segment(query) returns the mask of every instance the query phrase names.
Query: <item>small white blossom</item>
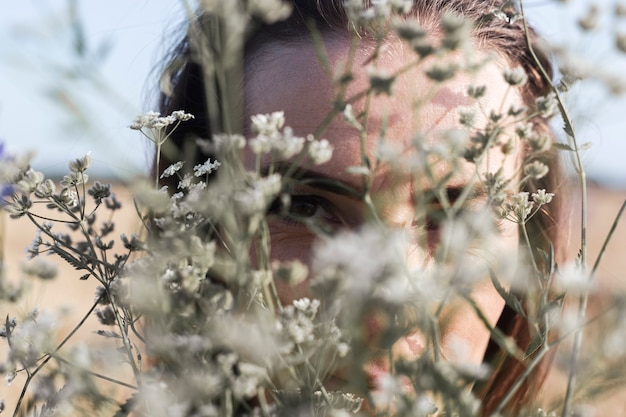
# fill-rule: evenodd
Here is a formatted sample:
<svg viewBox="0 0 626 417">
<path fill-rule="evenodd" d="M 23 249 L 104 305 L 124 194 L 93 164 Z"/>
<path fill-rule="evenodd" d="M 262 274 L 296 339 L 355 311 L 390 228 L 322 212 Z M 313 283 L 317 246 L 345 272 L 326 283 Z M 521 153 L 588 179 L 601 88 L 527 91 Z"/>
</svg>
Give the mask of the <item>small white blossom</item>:
<svg viewBox="0 0 626 417">
<path fill-rule="evenodd" d="M 546 96 L 537 98 L 535 101 L 536 110 L 540 116 L 547 118 L 553 116 L 556 112 L 558 108 L 558 102 L 554 93 L 551 93 Z"/>
<path fill-rule="evenodd" d="M 549 171 L 549 167 L 545 164 L 539 161 L 533 161 L 524 166 L 524 173 L 529 177 L 535 179 L 539 179 L 545 176 Z"/>
<path fill-rule="evenodd" d="M 525 139 L 531 137 L 529 136 L 533 135 L 534 127 L 532 123 L 520 123 L 516 125 L 515 130 L 516 135 L 521 139 Z"/>
<path fill-rule="evenodd" d="M 279 0 L 253 0 L 248 2 L 248 10 L 250 14 L 259 17 L 264 22 L 270 24 L 285 19 L 291 14 L 292 8 L 289 3 Z"/>
<path fill-rule="evenodd" d="M 21 269 L 25 274 L 37 277 L 43 280 L 49 280 L 55 278 L 57 274 L 57 267 L 56 265 L 42 259 L 37 259 L 29 261 L 23 264 Z"/>
<path fill-rule="evenodd" d="M 545 189 L 540 189 L 536 191 L 538 192 L 532 194 L 531 196 L 534 202 L 539 206 L 550 203 L 555 194 L 553 193 L 547 193 Z"/>
<path fill-rule="evenodd" d="M 194 169 L 194 174 L 196 177 L 200 177 L 204 175 L 207 175 L 211 173 L 221 166 L 220 162 L 216 160 L 212 162 L 210 158 L 205 162 L 205 163 L 197 165 L 194 166 L 193 171 Z"/>
<path fill-rule="evenodd" d="M 61 185 L 65 187 L 72 187 L 81 184 L 87 183 L 88 179 L 88 175 L 83 172 L 71 172 L 64 176 L 62 182 L 61 180 Z"/>
<path fill-rule="evenodd" d="M 176 174 L 182 167 L 184 163 L 184 161 L 179 161 L 167 167 L 163 172 L 160 177 L 161 179 L 163 178 L 170 177 Z"/>
<path fill-rule="evenodd" d="M 550 135 L 543 133 L 537 133 L 533 132 L 530 136 L 527 137 L 527 141 L 530 147 L 533 152 L 543 152 L 549 150 L 552 144 L 552 139 Z"/>
<path fill-rule="evenodd" d="M 526 220 L 531 213 L 535 203 L 529 200 L 529 192 L 519 192 L 511 197 L 511 201 L 505 203 L 501 215 L 504 218 L 509 218 L 515 222 L 522 223 Z"/>
<path fill-rule="evenodd" d="M 463 107 L 459 108 L 459 122 L 464 126 L 469 128 L 473 127 L 475 122 L 476 116 L 476 112 L 473 108 L 469 107 L 466 108 Z"/>
<path fill-rule="evenodd" d="M 274 141 L 272 143 L 271 151 L 273 155 L 279 159 L 284 160 L 288 159 L 300 153 L 304 147 L 305 139 L 302 137 L 294 136 L 292 127 L 285 127 L 282 133 L 282 137 L 278 138 Z"/>
<path fill-rule="evenodd" d="M 509 85 L 517 87 L 522 86 L 527 83 L 528 77 L 525 71 L 522 67 L 518 67 L 511 69 L 505 69 L 503 75 L 504 79 Z"/>
<path fill-rule="evenodd" d="M 61 190 L 61 191 L 59 195 L 63 203 L 70 207 L 75 207 L 79 202 L 78 193 L 74 190 L 66 187 Z"/>
<path fill-rule="evenodd" d="M 51 179 L 47 179 L 41 183 L 37 188 L 34 193 L 36 197 L 41 198 L 49 198 L 55 193 L 56 187 L 54 183 Z"/>
<path fill-rule="evenodd" d="M 40 184 L 44 181 L 45 176 L 41 172 L 30 169 L 28 169 L 23 175 L 21 179 L 17 182 L 17 186 L 26 193 L 30 193 L 36 190 Z"/>
<path fill-rule="evenodd" d="M 85 157 L 79 158 L 69 162 L 69 167 L 72 172 L 81 173 L 88 169 L 91 163 L 91 158 L 89 153 L 84 156 Z"/>
<path fill-rule="evenodd" d="M 371 88 L 375 95 L 383 94 L 388 95 L 392 95 L 392 87 L 395 80 L 395 76 L 386 73 L 376 69 L 370 67 L 368 70 L 368 75 Z"/>
<path fill-rule="evenodd" d="M 312 162 L 316 165 L 322 164 L 330 160 L 332 156 L 333 148 L 331 144 L 326 139 L 316 140 L 311 136 L 307 138 L 309 140 L 308 149 L 308 155 Z"/>
<path fill-rule="evenodd" d="M 560 267 L 556 279 L 557 284 L 561 289 L 578 294 L 588 292 L 592 287 L 592 282 L 588 274 L 581 267 L 581 266 L 574 262 L 569 262 Z"/>
<path fill-rule="evenodd" d="M 160 116 L 161 113 L 150 111 L 142 115 L 138 116 L 135 120 L 130 126 L 131 129 L 136 130 L 140 130 L 143 128 L 152 124 L 154 120 Z"/>
<path fill-rule="evenodd" d="M 177 120 L 182 121 L 187 121 L 196 117 L 193 115 L 189 113 L 185 113 L 183 110 L 179 110 L 177 111 L 172 112 L 172 116 Z"/>
<path fill-rule="evenodd" d="M 260 114 L 251 116 L 252 127 L 252 131 L 260 135 L 271 136 L 278 134 L 279 130 L 284 126 L 285 120 L 283 111 L 280 111 L 269 114 Z"/>
</svg>

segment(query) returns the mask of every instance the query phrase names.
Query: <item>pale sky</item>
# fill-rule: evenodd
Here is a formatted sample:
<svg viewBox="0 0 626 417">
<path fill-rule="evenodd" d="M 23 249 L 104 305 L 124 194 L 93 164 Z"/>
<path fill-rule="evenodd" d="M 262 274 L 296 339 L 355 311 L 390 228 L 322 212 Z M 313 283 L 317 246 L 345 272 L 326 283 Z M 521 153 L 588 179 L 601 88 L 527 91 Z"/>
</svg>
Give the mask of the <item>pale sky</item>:
<svg viewBox="0 0 626 417">
<path fill-rule="evenodd" d="M 140 135 L 127 127 L 137 114 L 153 108 L 150 92 L 154 92 L 157 81 L 154 70 L 184 15 L 182 0 L 109 0 L 105 1 L 77 0 L 79 16 L 84 25 L 87 52 L 82 60 L 75 57 L 67 15 L 69 0 L 23 0 L 4 7 L 0 17 L 0 138 L 12 153 L 34 150 L 38 153 L 34 162 L 35 168 L 54 174 L 65 173 L 68 161 L 90 151 L 94 162 L 91 178 L 101 176 L 131 178 L 148 166 L 148 147 Z M 588 176 L 610 186 L 626 188 L 626 95 L 614 100 L 604 89 L 591 82 L 574 88 L 567 97 L 576 120 L 581 142 L 592 142 L 592 146 L 583 156 Z M 547 38 L 572 45 L 604 70 L 626 76 L 626 55 L 616 55 L 607 32 L 617 26 L 626 32 L 626 18 L 621 22 L 603 19 L 605 30 L 591 37 L 577 34 L 571 22 L 584 11 L 587 0 L 570 0 L 569 9 L 549 0 L 528 0 L 529 18 Z M 71 63 L 78 63 L 79 73 L 66 73 Z M 96 88 L 94 83 L 85 81 L 89 76 L 102 84 L 103 88 Z M 98 57 L 100 50 L 109 50 L 103 58 Z M 612 4 L 615 0 L 605 0 L 598 3 Z"/>
</svg>

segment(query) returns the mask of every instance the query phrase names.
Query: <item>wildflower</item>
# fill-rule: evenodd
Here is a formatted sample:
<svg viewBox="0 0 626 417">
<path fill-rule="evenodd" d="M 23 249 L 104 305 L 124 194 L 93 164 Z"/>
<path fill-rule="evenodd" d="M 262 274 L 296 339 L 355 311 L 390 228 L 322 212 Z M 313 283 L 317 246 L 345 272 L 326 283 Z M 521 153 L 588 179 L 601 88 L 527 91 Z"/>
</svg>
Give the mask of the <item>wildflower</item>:
<svg viewBox="0 0 626 417">
<path fill-rule="evenodd" d="M 403 15 L 409 13 L 413 5 L 413 1 L 411 0 L 388 0 L 391 7 L 392 12 L 395 13 Z"/>
<path fill-rule="evenodd" d="M 307 152 L 309 157 L 313 164 L 318 165 L 326 162 L 330 160 L 332 156 L 333 146 L 325 139 L 318 140 L 314 139 L 312 135 L 308 135 L 307 139 L 309 143 L 308 144 Z"/>
<path fill-rule="evenodd" d="M 31 366 L 35 364 L 42 354 L 53 351 L 55 338 L 54 333 L 56 320 L 54 316 L 48 313 L 41 313 L 36 318 L 31 318 L 27 320 L 13 330 L 11 338 L 11 356 L 13 360 L 26 366 Z"/>
<path fill-rule="evenodd" d="M 354 112 L 353 108 L 351 104 L 346 104 L 343 110 L 343 115 L 346 121 L 355 128 L 360 131 L 363 131 L 363 127 L 361 123 L 358 121 L 357 117 L 354 113 Z"/>
<path fill-rule="evenodd" d="M 344 8 L 349 19 L 351 22 L 358 23 L 363 21 L 363 18 L 366 12 L 366 9 L 362 0 L 346 0 L 344 3 Z"/>
<path fill-rule="evenodd" d="M 180 121 L 187 121 L 195 118 L 194 115 L 190 114 L 191 113 L 186 113 L 182 110 L 176 110 L 178 111 L 173 111 L 171 115 L 177 120 Z"/>
<path fill-rule="evenodd" d="M 371 89 L 376 95 L 383 94 L 388 95 L 392 95 L 392 87 L 395 80 L 395 76 L 389 75 L 383 72 L 374 70 L 371 67 L 368 71 L 369 80 Z"/>
<path fill-rule="evenodd" d="M 547 193 L 545 189 L 540 189 L 536 191 L 538 192 L 532 194 L 531 196 L 533 200 L 536 204 L 540 206 L 543 205 L 550 203 L 555 194 L 553 193 Z"/>
<path fill-rule="evenodd" d="M 18 198 L 13 202 L 7 205 L 6 209 L 9 213 L 10 217 L 15 219 L 21 217 L 29 212 L 29 210 L 32 206 L 32 202 L 27 195 L 23 195 Z"/>
<path fill-rule="evenodd" d="M 536 99 L 535 104 L 536 110 L 540 116 L 548 118 L 552 116 L 556 113 L 558 107 L 558 103 L 556 97 L 554 93 L 550 93 L 544 97 L 540 97 Z"/>
<path fill-rule="evenodd" d="M 110 184 L 102 185 L 99 181 L 95 181 L 92 187 L 88 190 L 88 194 L 93 197 L 96 204 L 101 204 L 102 199 L 107 198 L 111 195 L 110 189 L 111 185 Z"/>
<path fill-rule="evenodd" d="M 483 185 L 488 194 L 490 200 L 493 204 L 498 205 L 502 203 L 506 197 L 505 192 L 508 182 L 502 173 L 502 170 L 499 170 L 494 173 L 490 172 L 485 173 L 484 176 Z"/>
<path fill-rule="evenodd" d="M 549 169 L 547 165 L 539 161 L 534 161 L 524 166 L 524 173 L 529 177 L 535 179 L 539 179 L 543 177 L 548 173 Z"/>
<path fill-rule="evenodd" d="M 240 212 L 247 215 L 252 215 L 262 213 L 266 210 L 269 203 L 280 193 L 281 187 L 281 176 L 278 174 L 272 174 L 272 175 L 259 179 L 248 190 L 237 192 L 234 197 L 235 203 Z"/>
<path fill-rule="evenodd" d="M 468 88 L 467 92 L 469 97 L 476 99 L 478 99 L 484 96 L 486 92 L 486 86 L 482 85 L 479 86 L 471 85 Z"/>
<path fill-rule="evenodd" d="M 271 152 L 276 158 L 284 160 L 288 159 L 300 153 L 304 147 L 305 139 L 302 137 L 294 136 L 293 131 L 291 127 L 285 127 L 283 131 L 282 137 L 272 143 L 272 147 Z"/>
<path fill-rule="evenodd" d="M 216 160 L 212 162 L 210 158 L 202 164 L 196 165 L 193 167 L 194 175 L 197 177 L 210 174 L 211 173 L 221 166 L 220 162 Z"/>
<path fill-rule="evenodd" d="M 533 134 L 534 127 L 532 123 L 520 123 L 516 125 L 515 130 L 516 135 L 521 139 L 525 139 L 529 137 Z"/>
<path fill-rule="evenodd" d="M 444 32 L 444 37 L 442 41 L 442 46 L 449 50 L 455 50 L 461 47 L 469 38 L 469 33 L 471 26 L 467 20 L 461 15 L 453 13 L 448 13 L 443 16 L 441 20 L 441 25 Z"/>
<path fill-rule="evenodd" d="M 464 126 L 468 128 L 470 128 L 474 126 L 476 114 L 474 109 L 470 108 L 460 108 L 459 111 L 459 122 Z"/>
<path fill-rule="evenodd" d="M 131 251 L 139 251 L 144 249 L 145 248 L 145 244 L 139 239 L 137 235 L 133 234 L 132 234 L 130 239 L 124 234 L 123 233 L 120 237 L 125 248 Z"/>
<path fill-rule="evenodd" d="M 512 69 L 505 69 L 503 75 L 506 82 L 511 86 L 518 87 L 522 86 L 527 83 L 528 78 L 526 73 L 524 69 L 519 67 Z"/>
<path fill-rule="evenodd" d="M 71 171 L 77 173 L 81 173 L 87 170 L 91 163 L 91 159 L 90 154 L 86 154 L 84 157 L 80 158 L 74 160 L 69 162 L 69 167 Z"/>
<path fill-rule="evenodd" d="M 248 2 L 248 10 L 250 14 L 259 18 L 264 22 L 270 24 L 285 19 L 291 14 L 292 8 L 290 4 L 280 0 L 255 0 Z"/>
<path fill-rule="evenodd" d="M 50 179 L 46 179 L 46 180 L 39 184 L 37 188 L 34 193 L 36 197 L 41 198 L 49 198 L 55 193 L 56 187 L 54 182 Z"/>
<path fill-rule="evenodd" d="M 130 126 L 131 129 L 136 130 L 140 130 L 147 126 L 149 126 L 154 120 L 160 116 L 160 113 L 156 112 L 149 111 L 143 115 L 138 116 L 135 120 Z"/>
<path fill-rule="evenodd" d="M 451 63 L 441 64 L 443 63 L 436 63 L 429 68 L 426 72 L 427 77 L 434 81 L 439 82 L 443 82 L 450 79 L 454 77 L 457 68 L 455 64 Z"/>
<path fill-rule="evenodd" d="M 17 319 L 14 317 L 9 320 L 7 316 L 6 319 L 4 323 L 0 329 L 0 337 L 4 337 L 5 338 L 9 336 L 15 328 L 17 325 Z"/>
<path fill-rule="evenodd" d="M 88 179 L 88 175 L 81 171 L 76 172 L 71 172 L 63 177 L 63 179 L 60 184 L 65 187 L 72 187 L 80 184 L 87 183 Z"/>
<path fill-rule="evenodd" d="M 179 161 L 167 167 L 162 173 L 160 177 L 161 179 L 175 175 L 182 167 L 184 163 L 184 161 Z"/>
<path fill-rule="evenodd" d="M 425 38 L 417 38 L 412 40 L 410 44 L 411 48 L 422 58 L 429 56 L 435 52 L 435 47 Z"/>
<path fill-rule="evenodd" d="M 275 279 L 285 282 L 292 286 L 296 286 L 304 281 L 308 275 L 308 269 L 305 264 L 304 264 L 298 260 L 294 260 L 289 262 L 280 262 L 276 261 L 272 262 L 273 275 Z"/>
<path fill-rule="evenodd" d="M 57 273 L 57 267 L 53 264 L 42 259 L 37 259 L 24 263 L 21 268 L 24 273 L 28 275 L 37 277 L 43 280 L 50 280 L 56 277 Z"/>
<path fill-rule="evenodd" d="M 22 176 L 22 178 L 17 182 L 17 186 L 26 193 L 30 193 L 36 190 L 40 183 L 44 180 L 44 176 L 41 172 L 35 171 L 29 168 Z"/>
<path fill-rule="evenodd" d="M 408 41 L 413 42 L 422 39 L 426 37 L 427 33 L 417 22 L 413 21 L 408 21 L 403 19 L 394 23 L 394 28 L 399 37 Z"/>
<path fill-rule="evenodd" d="M 99 321 L 103 325 L 116 325 L 116 317 L 115 312 L 111 306 L 108 305 L 102 308 L 96 310 L 96 315 Z"/>
<path fill-rule="evenodd" d="M 253 132 L 257 133 L 258 135 L 269 136 L 277 135 L 280 129 L 284 126 L 285 120 L 283 111 L 280 111 L 269 114 L 260 114 L 251 116 L 252 128 Z"/>
<path fill-rule="evenodd" d="M 580 265 L 574 262 L 567 262 L 566 264 L 560 267 L 556 278 L 556 282 L 561 289 L 580 294 L 587 292 L 592 289 L 592 282 L 588 274 L 582 269 Z"/>
<path fill-rule="evenodd" d="M 534 206 L 534 202 L 529 201 L 529 192 L 519 192 L 511 197 L 511 201 L 506 203 L 505 203 L 503 211 L 501 213 L 502 218 L 509 218 L 514 221 L 521 224 L 525 222 L 530 215 Z M 514 216 L 511 218 L 508 216 L 510 215 Z"/>
</svg>

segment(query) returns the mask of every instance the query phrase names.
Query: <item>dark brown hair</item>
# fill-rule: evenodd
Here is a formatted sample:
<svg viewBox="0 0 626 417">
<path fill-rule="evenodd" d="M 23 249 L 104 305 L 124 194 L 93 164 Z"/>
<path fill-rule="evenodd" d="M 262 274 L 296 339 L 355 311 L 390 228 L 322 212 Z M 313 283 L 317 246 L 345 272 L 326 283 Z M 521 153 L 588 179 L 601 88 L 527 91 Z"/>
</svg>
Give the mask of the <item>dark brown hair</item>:
<svg viewBox="0 0 626 417">
<path fill-rule="evenodd" d="M 498 52 L 513 67 L 521 66 L 529 77 L 521 92 L 525 105 L 532 109 L 536 98 L 549 94 L 552 83 L 541 74 L 540 64 L 551 77 L 551 65 L 546 56 L 537 51 L 538 63 L 528 45 L 526 33 L 521 19 L 509 19 L 497 16 L 514 16 L 518 11 L 505 0 L 414 0 L 410 17 L 415 18 L 426 28 L 436 30 L 441 17 L 448 12 L 460 15 L 473 22 L 472 40 L 479 49 Z M 201 64 L 194 59 L 188 35 L 173 49 L 171 61 L 176 63 L 176 68 L 170 76 L 172 90 L 160 95 L 160 110 L 164 115 L 182 109 L 195 115 L 196 119 L 181 125 L 174 133 L 169 143 L 183 153 L 183 159 L 192 158 L 199 153 L 189 152 L 189 138 L 208 138 L 217 131 L 207 117 L 206 82 Z M 319 31 L 349 35 L 351 28 L 342 0 L 290 0 L 294 11 L 288 19 L 269 25 L 256 22 L 254 30 L 248 37 L 243 50 L 244 61 L 266 44 L 273 42 L 295 42 L 309 36 L 309 24 L 312 20 Z M 495 368 L 489 380 L 475 387 L 476 394 L 482 399 L 483 415 L 490 415 L 525 370 L 525 365 L 501 351 L 495 343 L 490 342 L 484 360 Z M 527 224 L 536 257 L 541 251 L 548 253 L 553 250 L 557 261 L 564 258 L 565 246 L 565 216 L 563 198 L 557 193 L 553 201 Z M 559 160 L 554 150 L 548 150 L 534 157 L 550 167 L 549 175 L 526 184 L 525 191 L 533 192 L 541 188 L 553 192 L 560 189 L 564 180 Z M 525 319 L 506 306 L 496 326 L 505 333 L 514 338 L 522 351 L 526 351 L 533 336 Z M 516 410 L 529 402 L 538 391 L 545 376 L 547 363 L 536 369 L 516 393 L 507 409 Z M 536 130 L 549 134 L 550 130 L 546 120 L 538 118 L 534 121 Z M 536 42 L 537 35 L 531 29 L 529 36 L 532 44 Z M 169 165 L 166 160 L 161 162 L 161 168 Z M 364 0 L 364 6 L 370 6 L 370 0 Z M 204 162 L 197 159 L 193 164 Z"/>
</svg>

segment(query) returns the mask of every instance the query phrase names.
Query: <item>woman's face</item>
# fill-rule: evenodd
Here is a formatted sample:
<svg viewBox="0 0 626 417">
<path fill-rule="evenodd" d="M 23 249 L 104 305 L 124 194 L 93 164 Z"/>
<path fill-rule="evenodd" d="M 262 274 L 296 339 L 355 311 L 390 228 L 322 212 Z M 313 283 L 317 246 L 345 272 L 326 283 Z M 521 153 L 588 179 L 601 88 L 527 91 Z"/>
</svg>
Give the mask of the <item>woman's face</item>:
<svg viewBox="0 0 626 417">
<path fill-rule="evenodd" d="M 506 111 L 512 104 L 520 108 L 521 101 L 517 92 L 509 90 L 502 76 L 505 60 L 493 60 L 475 75 L 461 74 L 439 85 L 428 79 L 423 72 L 433 63 L 427 60 L 399 76 L 392 86 L 393 96 L 382 94 L 373 96 L 369 106 L 365 151 L 371 159 L 379 147 L 381 124 L 387 123 L 385 143 L 400 149 L 407 155 L 415 151 L 411 144 L 416 132 L 421 132 L 427 144 L 435 145 L 444 132 L 461 128 L 458 109 L 471 106 L 477 113 L 477 126 L 484 126 L 491 110 L 498 112 Z M 286 126 L 291 126 L 296 134 L 304 136 L 315 131 L 331 111 L 331 106 L 336 90 L 329 75 L 322 69 L 314 49 L 309 43 L 303 41 L 290 44 L 270 44 L 252 56 L 246 74 L 245 100 L 248 116 L 284 110 Z M 445 308 L 439 324 L 443 355 L 449 359 L 478 364 L 482 361 L 490 333 L 466 302 L 452 300 Z M 384 163 L 376 169 L 370 193 L 386 223 L 399 228 L 410 228 L 413 224 L 415 192 L 428 189 L 429 184 L 410 175 L 400 175 Z M 331 188 L 296 185 L 292 199 L 297 211 L 341 227 L 357 229 L 365 220 L 365 207 L 361 201 Z M 358 190 L 362 189 L 361 176 L 348 172 L 347 168 L 362 165 L 362 149 L 358 131 L 340 115 L 335 117 L 322 134 L 334 147 L 333 158 L 323 165 L 308 167 L 315 176 L 335 180 Z M 371 55 L 374 49 L 366 46 L 357 50 L 352 72 L 353 80 L 348 87 L 347 98 L 369 87 L 368 70 L 376 66 L 378 72 L 392 73 L 416 59 L 415 54 L 398 41 L 388 41 L 375 63 Z M 297 259 L 309 265 L 315 236 L 304 224 L 279 219 L 270 223 L 272 259 L 283 260 Z M 473 287 L 472 296 L 490 322 L 495 324 L 503 309 L 504 303 L 487 277 Z M 513 176 L 518 166 L 518 157 L 506 157 L 498 150 L 492 150 L 478 172 L 494 172 L 501 168 L 507 177 Z M 341 38 L 328 38 L 326 42 L 330 68 L 344 65 L 349 52 L 349 40 Z M 518 244 L 517 226 L 512 223 L 504 223 L 499 228 L 498 246 L 515 254 Z M 417 332 L 400 340 L 393 348 L 401 355 L 416 356 L 424 347 L 423 337 Z M 476 166 L 462 160 L 461 172 L 447 184 L 450 189 L 462 188 L 476 174 Z M 296 287 L 278 286 L 280 297 L 286 303 L 309 294 L 306 282 Z M 488 85 L 487 94 L 478 103 L 466 95 L 469 85 Z M 407 254 L 407 264 L 418 263 L 429 256 L 428 249 L 422 250 L 417 246 Z M 383 360 L 368 365 L 370 375 L 375 376 L 385 372 L 385 364 Z M 353 103 L 354 115 L 363 110 L 366 101 L 361 99 Z M 245 157 L 247 168 L 254 170 L 255 156 L 248 153 Z M 437 239 L 437 230 L 426 229 L 427 241 Z M 478 192 L 477 204 L 485 203 L 487 197 Z M 441 176 L 447 168 L 444 164 L 435 169 Z M 448 60 L 460 60 L 461 56 L 450 56 Z"/>
</svg>

